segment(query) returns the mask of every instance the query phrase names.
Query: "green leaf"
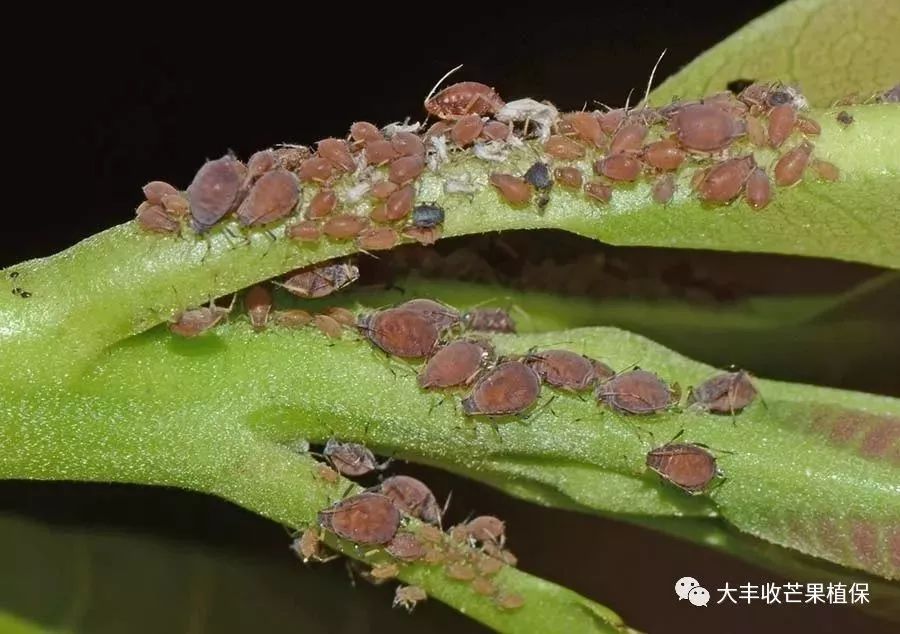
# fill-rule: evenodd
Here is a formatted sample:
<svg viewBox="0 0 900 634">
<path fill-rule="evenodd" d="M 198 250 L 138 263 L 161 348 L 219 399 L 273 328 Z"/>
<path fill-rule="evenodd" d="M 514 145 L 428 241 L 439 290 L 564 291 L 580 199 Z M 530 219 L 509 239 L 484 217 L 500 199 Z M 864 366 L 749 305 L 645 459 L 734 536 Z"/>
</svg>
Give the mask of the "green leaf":
<svg viewBox="0 0 900 634">
<path fill-rule="evenodd" d="M 812 104 L 824 107 L 851 93 L 858 93 L 862 99 L 897 84 L 900 79 L 900 5 L 894 0 L 790 0 L 750 23 L 700 56 L 686 67 L 662 83 L 651 95 L 651 102 L 658 104 L 677 98 L 695 98 L 725 90 L 728 82 L 738 79 L 792 83 L 798 85 Z"/>
</svg>

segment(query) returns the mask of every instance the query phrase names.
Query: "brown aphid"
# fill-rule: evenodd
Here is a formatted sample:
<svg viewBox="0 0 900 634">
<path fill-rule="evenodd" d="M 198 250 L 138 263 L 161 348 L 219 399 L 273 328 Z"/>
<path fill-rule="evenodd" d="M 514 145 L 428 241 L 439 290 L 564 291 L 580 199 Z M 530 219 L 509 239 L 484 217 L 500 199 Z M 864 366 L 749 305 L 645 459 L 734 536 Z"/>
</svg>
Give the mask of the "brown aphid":
<svg viewBox="0 0 900 634">
<path fill-rule="evenodd" d="M 369 575 L 376 583 L 386 581 L 386 580 L 396 578 L 399 574 L 400 570 L 397 564 L 390 563 L 386 564 L 380 564 L 375 566 L 370 570 Z"/>
<path fill-rule="evenodd" d="M 422 156 L 415 155 L 400 157 L 392 161 L 390 165 L 388 177 L 389 180 L 401 186 L 408 184 L 418 178 L 424 170 L 425 166 L 425 162 Z"/>
<path fill-rule="evenodd" d="M 481 415 L 495 416 L 519 414 L 533 405 L 540 395 L 541 387 L 540 378 L 532 368 L 518 361 L 510 361 L 501 364 L 478 380 L 469 396 L 462 401 L 463 412 L 468 416 Z"/>
<path fill-rule="evenodd" d="M 400 308 L 393 308 L 361 316 L 358 327 L 371 342 L 386 353 L 403 358 L 420 358 L 428 356 L 437 345 L 440 331 L 431 319 L 419 312 Z"/>
<path fill-rule="evenodd" d="M 334 307 L 330 307 L 325 310 L 325 314 L 344 326 L 353 327 L 356 323 L 356 315 L 351 311 L 345 308 L 336 306 Z"/>
<path fill-rule="evenodd" d="M 394 557 L 408 562 L 418 560 L 425 556 L 426 552 L 426 548 L 416 536 L 407 532 L 398 532 L 386 547 L 387 552 Z"/>
<path fill-rule="evenodd" d="M 389 181 L 385 180 L 384 181 L 380 181 L 374 184 L 370 190 L 370 194 L 375 198 L 379 200 L 385 200 L 391 196 L 395 192 L 399 189 L 398 185 Z"/>
<path fill-rule="evenodd" d="M 244 304 L 249 316 L 250 321 L 253 328 L 258 331 L 265 329 L 272 309 L 273 299 L 272 294 L 268 287 L 259 284 L 251 287 L 244 298 Z"/>
<path fill-rule="evenodd" d="M 495 173 L 490 174 L 490 182 L 498 191 L 503 199 L 510 204 L 519 206 L 527 204 L 531 199 L 533 191 L 532 186 L 523 179 L 509 174 Z"/>
<path fill-rule="evenodd" d="M 475 141 L 479 136 L 483 130 L 484 124 L 480 116 L 472 114 L 459 118 L 454 125 L 450 132 L 450 137 L 453 142 L 460 147 L 466 147 Z"/>
<path fill-rule="evenodd" d="M 498 558 L 491 556 L 482 556 L 477 559 L 476 567 L 479 573 L 483 575 L 493 575 L 499 572 L 504 567 L 504 562 Z"/>
<path fill-rule="evenodd" d="M 464 524 L 459 524 L 451 527 L 448 534 L 451 541 L 457 544 L 464 545 L 468 545 L 468 533 Z"/>
<path fill-rule="evenodd" d="M 290 274 L 281 285 L 287 290 L 293 294 L 306 299 L 314 299 L 324 297 L 344 288 L 359 279 L 359 270 L 357 266 L 350 263 L 344 262 L 323 265 L 305 269 Z"/>
<path fill-rule="evenodd" d="M 772 195 L 770 179 L 764 170 L 759 167 L 755 167 L 751 172 L 747 180 L 745 192 L 745 197 L 748 203 L 755 209 L 763 209 L 771 200 Z"/>
<path fill-rule="evenodd" d="M 369 220 L 363 217 L 350 214 L 341 214 L 330 218 L 323 224 L 323 232 L 329 237 L 340 240 L 344 240 L 353 238 L 360 234 L 369 224 Z"/>
<path fill-rule="evenodd" d="M 518 561 L 516 556 L 511 551 L 504 549 L 500 546 L 492 542 L 486 542 L 482 544 L 482 550 L 489 556 L 498 560 L 502 563 L 514 567 L 517 565 Z"/>
<path fill-rule="evenodd" d="M 312 220 L 304 220 L 291 225 L 287 229 L 287 234 L 289 238 L 302 242 L 314 242 L 319 240 L 322 235 L 322 228 L 318 223 Z"/>
<path fill-rule="evenodd" d="M 614 154 L 625 152 L 636 152 L 640 151 L 644 140 L 649 132 L 646 126 L 636 123 L 629 123 L 620 127 L 613 137 L 610 144 L 609 153 Z"/>
<path fill-rule="evenodd" d="M 424 105 L 428 113 L 441 119 L 455 120 L 467 115 L 474 114 L 480 116 L 493 114 L 502 109 L 505 104 L 498 94 L 493 88 L 478 82 L 467 81 L 457 83 L 449 86 L 425 101 Z"/>
<path fill-rule="evenodd" d="M 439 527 L 429 524 L 423 524 L 417 528 L 417 536 L 426 541 L 435 544 L 443 542 L 445 536 L 443 532 Z"/>
<path fill-rule="evenodd" d="M 498 518 L 491 516 L 479 516 L 466 523 L 465 527 L 468 538 L 477 542 L 486 543 L 491 542 L 501 547 L 505 542 L 505 523 Z"/>
<path fill-rule="evenodd" d="M 334 170 L 332 163 L 324 158 L 318 156 L 314 156 L 303 161 L 297 171 L 298 178 L 303 182 L 311 182 L 313 181 L 322 183 L 326 182 L 333 176 Z"/>
<path fill-rule="evenodd" d="M 247 226 L 265 225 L 281 219 L 291 213 L 297 204 L 299 197 L 299 182 L 294 174 L 282 168 L 277 168 L 263 174 L 256 182 L 237 210 L 237 215 L 242 225 Z"/>
<path fill-rule="evenodd" d="M 664 139 L 650 144 L 643 149 L 643 160 L 653 168 L 666 171 L 675 170 L 682 165 L 686 157 L 685 152 L 680 148 L 676 142 L 670 139 Z"/>
<path fill-rule="evenodd" d="M 336 484 L 340 479 L 338 472 L 327 465 L 319 463 L 316 468 L 316 473 L 317 477 L 330 484 Z"/>
<path fill-rule="evenodd" d="M 426 153 L 425 145 L 421 138 L 412 132 L 402 131 L 393 135 L 390 139 L 392 146 L 399 156 L 417 156 L 424 157 Z"/>
<path fill-rule="evenodd" d="M 358 443 L 349 442 L 345 443 L 332 438 L 327 441 L 323 451 L 325 457 L 340 474 L 351 477 L 357 477 L 371 473 L 380 468 L 373 453 L 366 447 Z"/>
<path fill-rule="evenodd" d="M 574 189 L 578 189 L 582 188 L 583 178 L 581 171 L 574 167 L 559 167 L 554 170 L 554 178 L 556 182 L 563 186 Z"/>
<path fill-rule="evenodd" d="M 307 209 L 306 214 L 307 218 L 312 219 L 317 219 L 325 217 L 332 213 L 337 204 L 337 195 L 332 189 L 324 188 L 318 191 L 313 197 Z"/>
<path fill-rule="evenodd" d="M 769 116 L 768 131 L 769 143 L 771 147 L 776 148 L 780 147 L 792 132 L 797 121 L 797 113 L 793 106 L 788 104 L 777 106 L 771 110 Z"/>
<path fill-rule="evenodd" d="M 441 237 L 442 233 L 441 227 L 420 227 L 412 226 L 403 228 L 403 235 L 417 242 L 422 245 L 427 246 L 433 245 Z"/>
<path fill-rule="evenodd" d="M 504 610 L 513 610 L 518 609 L 524 606 L 525 600 L 521 595 L 514 593 L 503 593 L 495 596 L 494 603 L 500 608 Z"/>
<path fill-rule="evenodd" d="M 676 185 L 674 178 L 672 174 L 665 174 L 657 178 L 652 187 L 651 193 L 654 201 L 661 204 L 666 204 L 671 200 L 675 193 Z"/>
<path fill-rule="evenodd" d="M 392 221 L 400 220 L 410 214 L 413 209 L 415 198 L 415 190 L 412 186 L 408 185 L 399 189 L 390 195 L 387 200 L 385 206 L 385 214 L 386 218 Z"/>
<path fill-rule="evenodd" d="M 427 139 L 444 136 L 449 132 L 453 125 L 452 121 L 440 120 L 430 126 L 425 134 L 425 138 Z"/>
<path fill-rule="evenodd" d="M 614 154 L 601 160 L 595 161 L 594 168 L 596 173 L 616 181 L 632 182 L 639 176 L 642 168 L 641 162 L 635 157 L 628 154 Z"/>
<path fill-rule="evenodd" d="M 397 231 L 390 227 L 371 227 L 362 231 L 356 239 L 356 244 L 358 248 L 364 251 L 370 251 L 387 250 L 391 249 L 399 243 L 400 237 Z"/>
<path fill-rule="evenodd" d="M 849 112 L 845 111 L 840 111 L 836 116 L 836 120 L 840 123 L 845 126 L 852 124 L 855 120 L 853 116 Z"/>
<path fill-rule="evenodd" d="M 368 164 L 372 166 L 380 166 L 386 164 L 395 159 L 399 156 L 390 141 L 382 139 L 369 142 L 365 148 L 366 159 Z"/>
<path fill-rule="evenodd" d="M 462 318 L 457 310 L 445 304 L 426 298 L 417 298 L 403 303 L 398 307 L 408 310 L 419 312 L 430 321 L 442 332 L 455 327 L 460 324 Z"/>
<path fill-rule="evenodd" d="M 292 544 L 292 548 L 302 559 L 305 564 L 310 560 L 320 560 L 322 556 L 321 542 L 318 533 L 315 529 L 309 528 L 304 530 L 300 537 L 294 540 Z"/>
<path fill-rule="evenodd" d="M 485 596 L 490 596 L 494 594 L 497 588 L 495 583 L 491 579 L 484 577 L 477 577 L 471 581 L 471 588 L 478 594 Z"/>
<path fill-rule="evenodd" d="M 484 366 L 491 354 L 491 347 L 485 342 L 457 340 L 442 347 L 432 356 L 418 377 L 418 384 L 424 389 L 440 389 L 468 385 L 473 381 Z"/>
<path fill-rule="evenodd" d="M 178 217 L 188 216 L 190 212 L 190 203 L 184 196 L 179 193 L 173 194 L 164 194 L 162 197 L 162 204 L 166 211 L 172 215 Z"/>
<path fill-rule="evenodd" d="M 481 133 L 486 139 L 491 140 L 503 141 L 507 140 L 510 134 L 510 128 L 504 123 L 494 120 L 486 122 Z"/>
<path fill-rule="evenodd" d="M 395 591 L 395 595 L 393 601 L 393 607 L 402 607 L 411 613 L 417 604 L 427 599 L 427 594 L 425 590 L 417 586 L 398 586 Z"/>
<path fill-rule="evenodd" d="M 146 201 L 138 207 L 136 214 L 136 221 L 139 227 L 144 230 L 155 233 L 177 233 L 180 228 L 180 224 L 177 219 L 168 213 L 165 208 L 157 204 L 152 204 Z"/>
<path fill-rule="evenodd" d="M 401 518 L 400 513 L 389 498 L 377 493 L 365 492 L 344 499 L 318 514 L 318 522 L 320 526 L 344 539 L 360 544 L 369 545 L 383 545 L 391 541 L 397 533 Z"/>
<path fill-rule="evenodd" d="M 789 186 L 799 182 L 802 178 L 804 172 L 809 163 L 813 147 L 809 142 L 804 141 L 803 143 L 787 152 L 777 161 L 774 171 L 774 179 L 776 184 L 780 186 Z"/>
<path fill-rule="evenodd" d="M 751 172 L 756 166 L 754 158 L 751 156 L 729 159 L 718 163 L 706 170 L 697 188 L 699 198 L 704 201 L 722 203 L 731 201 L 740 194 Z"/>
<path fill-rule="evenodd" d="M 474 568 L 469 564 L 461 562 L 450 562 L 445 567 L 445 573 L 449 578 L 460 581 L 472 581 L 476 576 Z"/>
<path fill-rule="evenodd" d="M 515 333 L 516 329 L 515 322 L 506 310 L 499 308 L 477 308 L 467 311 L 462 317 L 462 321 L 465 328 L 472 331 L 504 333 Z"/>
<path fill-rule="evenodd" d="M 275 168 L 277 161 L 276 155 L 270 150 L 262 150 L 253 154 L 247 162 L 247 173 L 245 179 L 245 186 L 253 182 L 265 173 Z"/>
<path fill-rule="evenodd" d="M 754 401 L 758 393 L 747 372 L 742 370 L 735 372 L 729 372 L 716 375 L 705 381 L 691 391 L 689 401 L 710 412 L 722 414 L 733 414 L 742 410 Z"/>
<path fill-rule="evenodd" d="M 227 155 L 219 159 L 207 162 L 201 167 L 188 187 L 186 192 L 190 205 L 193 228 L 200 233 L 205 232 L 223 217 L 234 209 L 243 178 L 243 167 L 233 156 Z"/>
<path fill-rule="evenodd" d="M 313 318 L 312 322 L 322 333 L 330 338 L 339 339 L 343 336 L 343 327 L 338 321 L 329 316 L 321 314 L 316 314 Z"/>
<path fill-rule="evenodd" d="M 616 410 L 625 413 L 639 415 L 651 414 L 668 408 L 673 402 L 672 394 L 668 386 L 656 375 L 642 370 L 635 370 L 619 374 L 597 386 L 595 393 L 596 398 Z"/>
<path fill-rule="evenodd" d="M 666 480 L 685 491 L 693 495 L 701 493 L 717 474 L 716 458 L 709 452 L 696 444 L 676 443 L 670 443 L 652 450 L 647 454 L 646 461 L 647 466 Z"/>
<path fill-rule="evenodd" d="M 372 208 L 369 214 L 369 219 L 374 222 L 382 224 L 385 224 L 389 222 L 387 214 L 386 203 L 379 203 Z"/>
<path fill-rule="evenodd" d="M 570 351 L 561 350 L 548 350 L 528 354 L 525 358 L 525 362 L 536 371 L 543 381 L 549 385 L 560 388 L 573 391 L 581 391 L 589 388 L 594 378 L 594 367 L 592 361 L 588 358 Z"/>
<path fill-rule="evenodd" d="M 837 166 L 830 162 L 818 159 L 814 159 L 811 163 L 811 167 L 822 180 L 833 182 L 838 180 L 840 175 L 839 169 Z"/>
<path fill-rule="evenodd" d="M 734 139 L 742 133 L 741 125 L 731 115 L 715 105 L 707 104 L 690 104 L 678 109 L 672 120 L 672 125 L 679 141 L 684 147 L 694 150 L 703 151 L 713 151 L 723 149 L 732 143 Z"/>
<path fill-rule="evenodd" d="M 281 311 L 275 311 L 273 318 L 274 322 L 279 326 L 291 328 L 297 328 L 305 326 L 312 321 L 312 315 L 307 311 L 300 309 L 289 309 Z"/>
<path fill-rule="evenodd" d="M 580 138 L 598 147 L 602 146 L 606 142 L 606 137 L 600 125 L 600 122 L 596 114 L 590 112 L 579 111 L 575 112 L 567 113 L 562 116 L 562 121 L 568 123 Z"/>
<path fill-rule="evenodd" d="M 593 381 L 596 382 L 603 381 L 615 375 L 615 371 L 610 366 L 603 362 L 595 359 L 590 359 L 593 369 Z"/>
<path fill-rule="evenodd" d="M 626 116 L 626 112 L 624 108 L 619 108 L 600 114 L 598 118 L 602 131 L 607 134 L 614 134 L 622 124 Z"/>
<path fill-rule="evenodd" d="M 551 135 L 544 144 L 544 151 L 552 157 L 563 160 L 575 160 L 585 157 L 585 149 L 582 145 L 571 139 L 562 135 Z"/>
<path fill-rule="evenodd" d="M 170 332 L 185 337 L 196 337 L 217 325 L 225 316 L 229 314 L 231 309 L 218 306 L 212 303 L 208 306 L 187 310 L 177 315 L 169 324 Z"/>
<path fill-rule="evenodd" d="M 424 563 L 431 565 L 437 565 L 445 562 L 447 558 L 447 554 L 444 550 L 431 546 L 433 547 L 428 548 L 423 559 Z"/>
<path fill-rule="evenodd" d="M 317 145 L 318 155 L 326 160 L 336 168 L 348 173 L 353 173 L 356 169 L 356 164 L 346 141 L 342 139 L 332 138 L 320 140 Z"/>
<path fill-rule="evenodd" d="M 584 191 L 590 198 L 603 203 L 607 203 L 611 200 L 612 194 L 612 189 L 600 180 L 592 180 L 584 185 Z"/>
<path fill-rule="evenodd" d="M 821 133 L 821 126 L 815 120 L 798 115 L 795 128 L 805 135 L 811 136 L 820 135 Z"/>
<path fill-rule="evenodd" d="M 162 181 L 151 181 L 141 188 L 147 202 L 156 205 L 163 205 L 163 196 L 174 194 L 178 196 L 179 192 L 174 186 Z"/>
<path fill-rule="evenodd" d="M 398 475 L 387 478 L 383 481 L 378 489 L 380 493 L 390 499 L 399 511 L 405 514 L 416 518 L 435 526 L 440 524 L 442 513 L 434 495 L 426 484 L 415 478 L 408 476 Z M 419 529 L 425 531 L 426 527 Z"/>
<path fill-rule="evenodd" d="M 766 129 L 760 120 L 754 117 L 748 117 L 746 121 L 746 126 L 748 138 L 753 146 L 762 148 L 768 145 L 768 139 Z"/>
<path fill-rule="evenodd" d="M 351 138 L 358 143 L 365 144 L 375 141 L 383 140 L 383 136 L 380 130 L 373 124 L 369 122 L 361 121 L 352 124 L 350 130 Z"/>
</svg>

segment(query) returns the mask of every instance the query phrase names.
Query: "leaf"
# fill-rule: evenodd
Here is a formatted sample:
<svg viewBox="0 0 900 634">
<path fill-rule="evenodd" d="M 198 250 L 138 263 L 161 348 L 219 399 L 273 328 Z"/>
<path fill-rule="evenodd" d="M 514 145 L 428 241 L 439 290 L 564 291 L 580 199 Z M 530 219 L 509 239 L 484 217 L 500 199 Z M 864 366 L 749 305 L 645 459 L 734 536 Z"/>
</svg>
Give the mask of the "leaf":
<svg viewBox="0 0 900 634">
<path fill-rule="evenodd" d="M 651 101 L 658 104 L 677 98 L 694 98 L 725 90 L 728 82 L 738 79 L 774 81 L 797 84 L 813 105 L 824 107 L 849 94 L 856 93 L 865 98 L 878 91 L 886 90 L 900 81 L 900 4 L 892 0 L 863 0 L 847 2 L 839 0 L 789 0 L 744 27 L 706 52 L 659 86 L 651 95 Z"/>
</svg>

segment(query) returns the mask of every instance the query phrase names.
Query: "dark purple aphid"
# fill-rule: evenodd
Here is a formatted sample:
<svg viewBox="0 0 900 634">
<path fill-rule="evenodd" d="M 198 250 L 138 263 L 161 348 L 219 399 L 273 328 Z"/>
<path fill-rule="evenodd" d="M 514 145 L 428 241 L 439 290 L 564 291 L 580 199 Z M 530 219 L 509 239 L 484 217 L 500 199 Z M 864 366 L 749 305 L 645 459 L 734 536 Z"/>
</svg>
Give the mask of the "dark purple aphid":
<svg viewBox="0 0 900 634">
<path fill-rule="evenodd" d="M 838 122 L 845 126 L 852 124 L 855 120 L 853 116 L 849 112 L 845 111 L 842 111 L 837 114 L 836 119 Z"/>
<path fill-rule="evenodd" d="M 578 391 L 588 389 L 594 380 L 594 366 L 592 360 L 584 356 L 565 350 L 547 350 L 535 353 L 531 353 L 525 357 L 525 362 L 536 371 L 543 381 L 549 385 L 567 390 Z"/>
<path fill-rule="evenodd" d="M 595 391 L 596 398 L 615 410 L 625 413 L 639 415 L 651 414 L 668 408 L 673 403 L 673 396 L 668 386 L 654 374 L 640 369 L 619 374 L 599 385 Z"/>
<path fill-rule="evenodd" d="M 344 443 L 330 438 L 326 444 L 323 451 L 324 456 L 338 472 L 345 476 L 356 477 L 368 474 L 380 468 L 373 453 L 366 446 L 356 443 Z"/>
<path fill-rule="evenodd" d="M 299 181 L 294 174 L 282 168 L 277 168 L 263 174 L 255 183 L 246 197 L 237 210 L 237 215 L 242 225 L 248 226 L 263 225 L 279 220 L 292 212 L 298 201 L 299 195 Z"/>
<path fill-rule="evenodd" d="M 219 159 L 206 162 L 200 169 L 187 189 L 186 193 L 189 201 L 193 227 L 198 232 L 203 233 L 234 209 L 244 176 L 243 166 L 233 156 L 227 155 Z"/>
<path fill-rule="evenodd" d="M 281 286 L 293 294 L 305 298 L 311 299 L 324 297 L 344 288 L 359 279 L 359 270 L 357 266 L 350 263 L 344 262 L 325 265 L 299 271 L 289 275 Z"/>
<path fill-rule="evenodd" d="M 371 342 L 386 353 L 403 358 L 420 358 L 430 355 L 435 348 L 441 332 L 432 319 L 421 312 L 402 308 L 393 308 L 361 316 L 358 327 Z"/>
<path fill-rule="evenodd" d="M 434 227 L 443 223 L 445 218 L 445 213 L 443 209 L 435 203 L 424 203 L 414 207 L 412 215 L 412 223 L 415 227 L 424 228 L 429 228 Z"/>
<path fill-rule="evenodd" d="M 385 545 L 394 538 L 400 525 L 401 515 L 390 499 L 382 494 L 365 492 L 344 499 L 318 514 L 318 522 L 321 527 L 334 533 L 340 537 L 358 544 L 369 545 Z"/>
<path fill-rule="evenodd" d="M 516 328 L 515 323 L 507 311 L 500 308 L 492 309 L 484 308 L 468 310 L 462 317 L 464 325 L 468 330 L 486 332 L 509 333 L 516 333 Z"/>
<path fill-rule="evenodd" d="M 535 188 L 539 190 L 552 188 L 553 180 L 549 168 L 547 164 L 539 161 L 534 163 L 524 174 L 524 180 L 529 183 Z"/>
<path fill-rule="evenodd" d="M 674 485 L 691 494 L 700 494 L 718 473 L 715 456 L 698 445 L 682 443 L 670 443 L 652 450 L 647 454 L 646 463 L 649 468 Z"/>
<path fill-rule="evenodd" d="M 541 389 L 541 381 L 537 373 L 527 365 L 518 361 L 510 361 L 501 364 L 481 378 L 475 385 L 470 395 L 462 401 L 462 409 L 467 416 L 482 415 L 495 416 L 520 414 L 533 405 L 538 399 Z"/>
<path fill-rule="evenodd" d="M 396 508 L 405 514 L 419 519 L 434 526 L 440 524 L 442 514 L 435 497 L 427 485 L 415 478 L 409 476 L 399 475 L 387 478 L 383 481 L 378 489 L 380 493 L 390 499 Z"/>
<path fill-rule="evenodd" d="M 733 414 L 739 412 L 752 403 L 758 393 L 747 372 L 742 371 L 723 373 L 715 376 L 702 383 L 691 391 L 689 401 L 710 412 L 724 414 Z"/>
<path fill-rule="evenodd" d="M 457 340 L 439 349 L 430 359 L 418 378 L 419 385 L 425 389 L 438 389 L 469 385 L 483 368 L 491 355 L 493 349 L 485 342 L 475 341 Z"/>
</svg>

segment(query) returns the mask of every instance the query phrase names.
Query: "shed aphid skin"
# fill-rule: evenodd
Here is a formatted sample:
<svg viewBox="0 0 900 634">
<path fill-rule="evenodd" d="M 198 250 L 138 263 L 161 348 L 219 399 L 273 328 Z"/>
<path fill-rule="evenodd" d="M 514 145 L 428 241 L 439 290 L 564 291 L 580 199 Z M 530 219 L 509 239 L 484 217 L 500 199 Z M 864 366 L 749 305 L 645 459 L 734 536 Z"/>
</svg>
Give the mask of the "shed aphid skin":
<svg viewBox="0 0 900 634">
<path fill-rule="evenodd" d="M 375 471 L 384 469 L 388 463 L 379 464 L 370 450 L 362 444 L 349 442 L 345 443 L 332 438 L 327 441 L 322 454 L 340 474 L 350 477 L 358 477 L 369 474 Z"/>
<path fill-rule="evenodd" d="M 293 211 L 299 199 L 299 181 L 294 174 L 282 168 L 277 168 L 262 175 L 254 184 L 246 197 L 240 205 L 236 213 L 241 224 L 245 226 L 256 226 L 269 224 L 285 217 Z"/>
<path fill-rule="evenodd" d="M 524 358 L 524 362 L 535 370 L 544 382 L 548 385 L 570 391 L 581 391 L 590 388 L 595 379 L 595 370 L 593 361 L 586 357 L 567 350 L 559 350 L 532 351 Z"/>
<path fill-rule="evenodd" d="M 234 209 L 238 201 L 238 195 L 247 169 L 230 154 L 219 159 L 206 162 L 197 173 L 186 191 L 190 206 L 193 228 L 199 233 L 204 233 Z"/>
<path fill-rule="evenodd" d="M 494 88 L 481 83 L 472 81 L 466 81 L 453 84 L 445 88 L 436 94 L 431 94 L 424 100 L 424 107 L 429 114 L 438 118 L 448 120 L 457 120 L 468 115 L 474 115 L 483 116 L 497 113 L 506 105 Z"/>
<path fill-rule="evenodd" d="M 419 386 L 425 389 L 442 389 L 470 385 L 486 366 L 493 354 L 493 349 L 487 342 L 479 341 L 457 340 L 442 347 L 432 356 L 418 377 Z"/>
<path fill-rule="evenodd" d="M 357 266 L 348 262 L 327 264 L 290 273 L 284 282 L 277 284 L 296 296 L 308 299 L 313 299 L 327 296 L 346 287 L 359 279 L 359 270 Z"/>
<path fill-rule="evenodd" d="M 516 333 L 516 328 L 515 323 L 508 311 L 501 308 L 476 308 L 470 310 L 463 314 L 462 319 L 463 326 L 468 330 L 479 332 L 510 333 Z"/>
<path fill-rule="evenodd" d="M 501 364 L 480 378 L 475 384 L 469 396 L 462 401 L 462 408 L 465 415 L 470 416 L 486 415 L 493 416 L 520 415 L 535 404 L 540 396 L 541 384 L 540 378 L 534 370 L 525 364 L 518 361 L 510 361 Z"/>
<path fill-rule="evenodd" d="M 344 499 L 318 514 L 318 525 L 344 539 L 362 545 L 384 545 L 391 541 L 396 534 L 400 524 L 401 514 L 389 498 L 377 493 L 365 492 Z"/>
<path fill-rule="evenodd" d="M 442 512 L 433 493 L 428 486 L 419 480 L 410 476 L 398 475 L 385 479 L 377 489 L 380 493 L 390 499 L 397 509 L 404 514 L 414 517 L 434 526 L 439 526 L 441 522 Z"/>
<path fill-rule="evenodd" d="M 700 445 L 689 443 L 668 443 L 647 453 L 646 462 L 647 467 L 658 474 L 664 479 L 691 495 L 696 495 L 704 492 L 709 484 L 719 474 L 715 456 Z"/>
<path fill-rule="evenodd" d="M 201 335 L 218 324 L 231 312 L 234 302 L 234 297 L 231 304 L 228 308 L 217 306 L 211 301 L 209 306 L 190 309 L 176 315 L 168 325 L 171 332 L 180 336 L 189 338 Z"/>
<path fill-rule="evenodd" d="M 388 354 L 403 358 L 420 358 L 429 356 L 436 347 L 441 332 L 434 322 L 421 312 L 397 307 L 360 316 L 358 324 L 358 328 L 369 341 Z"/>
<path fill-rule="evenodd" d="M 337 484 L 340 480 L 340 476 L 337 471 L 326 465 L 320 463 L 316 468 L 316 476 L 330 484 Z"/>
<path fill-rule="evenodd" d="M 395 591 L 395 595 L 393 601 L 393 607 L 402 607 L 411 613 L 417 604 L 423 601 L 427 600 L 427 594 L 425 590 L 418 586 L 411 585 L 409 586 L 398 586 Z"/>
<path fill-rule="evenodd" d="M 741 370 L 734 372 L 726 372 L 712 377 L 691 390 L 688 396 L 688 402 L 712 413 L 733 415 L 740 412 L 754 401 L 759 394 L 746 371 Z"/>
<path fill-rule="evenodd" d="M 669 386 L 654 374 L 643 370 L 634 370 L 619 374 L 599 384 L 594 392 L 597 400 L 622 413 L 636 415 L 646 415 L 655 413 L 669 408 L 674 403 L 673 393 Z"/>
<path fill-rule="evenodd" d="M 272 308 L 273 302 L 273 297 L 271 292 L 268 287 L 261 285 L 255 285 L 248 290 L 244 298 L 244 305 L 249 317 L 253 330 L 260 331 L 266 328 Z"/>
</svg>

